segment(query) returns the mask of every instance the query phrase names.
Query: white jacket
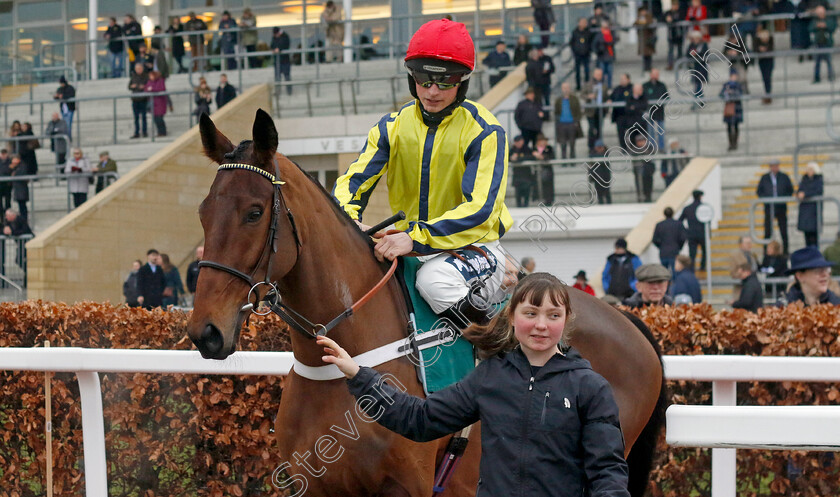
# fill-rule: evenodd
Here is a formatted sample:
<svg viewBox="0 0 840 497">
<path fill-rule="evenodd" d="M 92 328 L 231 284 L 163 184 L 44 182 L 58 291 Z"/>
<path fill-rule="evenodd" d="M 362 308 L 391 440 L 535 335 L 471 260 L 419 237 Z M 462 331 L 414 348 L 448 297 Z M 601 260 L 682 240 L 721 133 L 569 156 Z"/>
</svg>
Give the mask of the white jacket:
<svg viewBox="0 0 840 497">
<path fill-rule="evenodd" d="M 87 158 L 84 156 L 77 160 L 74 158 L 69 158 L 66 162 L 64 173 L 68 174 L 78 174 L 89 173 L 92 171 L 90 163 Z M 83 177 L 74 177 L 68 178 L 68 186 L 70 193 L 88 193 L 89 189 L 89 179 L 88 175 Z M 73 167 L 81 169 L 81 171 L 73 171 Z"/>
</svg>

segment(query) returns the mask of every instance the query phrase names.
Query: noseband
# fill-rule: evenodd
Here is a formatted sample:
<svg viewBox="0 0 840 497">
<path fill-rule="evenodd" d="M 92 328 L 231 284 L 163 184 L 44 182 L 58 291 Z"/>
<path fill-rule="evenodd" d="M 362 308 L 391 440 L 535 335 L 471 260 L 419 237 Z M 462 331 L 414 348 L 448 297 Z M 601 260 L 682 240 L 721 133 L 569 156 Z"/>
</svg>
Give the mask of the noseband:
<svg viewBox="0 0 840 497">
<path fill-rule="evenodd" d="M 299 257 L 302 245 L 298 233 L 294 217 L 283 196 L 281 186 L 286 183 L 280 180 L 279 164 L 273 159 L 275 175 L 253 165 L 235 163 L 220 165 L 217 171 L 239 169 L 250 171 L 258 174 L 269 180 L 273 186 L 273 202 L 272 215 L 264 249 L 256 265 L 250 275 L 227 265 L 207 260 L 199 261 L 199 268 L 210 268 L 222 271 L 245 281 L 250 287 L 246 303 L 241 310 L 263 315 L 273 312 L 283 319 L 289 326 L 308 338 L 313 338 L 327 333 L 343 320 L 351 316 L 354 311 L 366 303 L 385 283 L 394 273 L 397 263 L 396 257 L 388 272 L 377 284 L 360 299 L 325 325 L 313 323 L 283 303 L 276 282 L 270 282 L 272 264 L 278 249 L 278 222 L 281 212 L 281 205 L 285 209 L 296 245 L 296 262 Z M 255 280 L 254 275 L 258 270 L 267 255 L 268 261 L 264 281 Z M 270 310 L 259 312 L 255 309 L 262 302 L 266 302 Z M 260 299 L 258 288 L 264 284 L 267 288 L 266 294 Z"/>
</svg>

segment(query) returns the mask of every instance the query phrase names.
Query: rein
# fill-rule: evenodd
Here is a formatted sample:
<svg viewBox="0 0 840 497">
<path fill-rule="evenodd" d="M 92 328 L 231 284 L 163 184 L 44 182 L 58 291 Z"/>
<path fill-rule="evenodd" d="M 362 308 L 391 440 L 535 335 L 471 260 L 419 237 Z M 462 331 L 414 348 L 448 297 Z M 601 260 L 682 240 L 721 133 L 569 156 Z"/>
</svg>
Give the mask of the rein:
<svg viewBox="0 0 840 497">
<path fill-rule="evenodd" d="M 395 272 L 397 264 L 396 257 L 387 272 L 374 287 L 358 300 L 326 324 L 314 323 L 284 304 L 277 288 L 277 283 L 270 280 L 273 257 L 278 252 L 278 222 L 281 212 L 281 204 L 285 209 L 295 241 L 297 254 L 295 264 L 299 258 L 302 245 L 298 234 L 294 217 L 284 199 L 281 187 L 285 182 L 280 180 L 280 172 L 277 160 L 272 159 L 275 175 L 253 165 L 236 163 L 220 165 L 217 171 L 239 169 L 250 171 L 259 174 L 270 181 L 273 186 L 273 202 L 272 215 L 264 250 L 250 275 L 231 266 L 208 260 L 199 261 L 199 268 L 210 268 L 222 271 L 245 281 L 250 287 L 248 294 L 248 303 L 243 306 L 241 310 L 248 310 L 257 315 L 263 315 L 273 312 L 283 319 L 288 325 L 308 338 L 314 339 L 318 336 L 324 336 L 337 325 L 364 305 L 382 288 Z M 262 264 L 267 255 L 268 261 L 264 281 L 255 280 L 254 275 Z M 265 312 L 257 312 L 254 307 L 261 302 L 267 302 L 269 310 Z M 263 297 L 259 298 L 259 288 L 264 284 L 268 289 Z M 250 301 L 254 293 L 254 303 Z"/>
</svg>

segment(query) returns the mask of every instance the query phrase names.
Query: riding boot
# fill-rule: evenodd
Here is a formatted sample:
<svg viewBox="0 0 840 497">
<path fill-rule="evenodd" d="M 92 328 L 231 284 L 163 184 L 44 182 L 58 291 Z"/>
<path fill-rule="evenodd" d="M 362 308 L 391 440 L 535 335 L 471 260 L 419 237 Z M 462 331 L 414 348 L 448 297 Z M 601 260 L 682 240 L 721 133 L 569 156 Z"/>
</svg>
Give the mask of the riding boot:
<svg viewBox="0 0 840 497">
<path fill-rule="evenodd" d="M 449 320 L 461 330 L 468 328 L 473 323 L 483 325 L 487 324 L 496 312 L 496 309 L 478 294 L 478 287 L 455 304 L 442 312 L 440 316 Z"/>
</svg>

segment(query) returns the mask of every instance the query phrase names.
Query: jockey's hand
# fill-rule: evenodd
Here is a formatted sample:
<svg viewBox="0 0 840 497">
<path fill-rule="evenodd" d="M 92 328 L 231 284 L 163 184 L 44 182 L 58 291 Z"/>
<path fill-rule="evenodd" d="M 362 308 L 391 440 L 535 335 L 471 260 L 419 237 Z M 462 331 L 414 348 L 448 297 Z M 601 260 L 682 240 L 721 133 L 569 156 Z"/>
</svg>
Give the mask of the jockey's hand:
<svg viewBox="0 0 840 497">
<path fill-rule="evenodd" d="M 407 233 L 403 232 L 386 235 L 379 239 L 374 248 L 374 253 L 377 259 L 382 262 L 386 259 L 392 261 L 397 257 L 410 253 L 413 249 L 413 241 Z"/>
<path fill-rule="evenodd" d="M 315 339 L 317 344 L 324 347 L 325 354 L 322 358 L 323 362 L 336 365 L 348 379 L 352 379 L 358 372 L 360 368 L 358 364 L 352 359 L 348 353 L 333 340 L 325 336 L 319 336 Z"/>
</svg>

